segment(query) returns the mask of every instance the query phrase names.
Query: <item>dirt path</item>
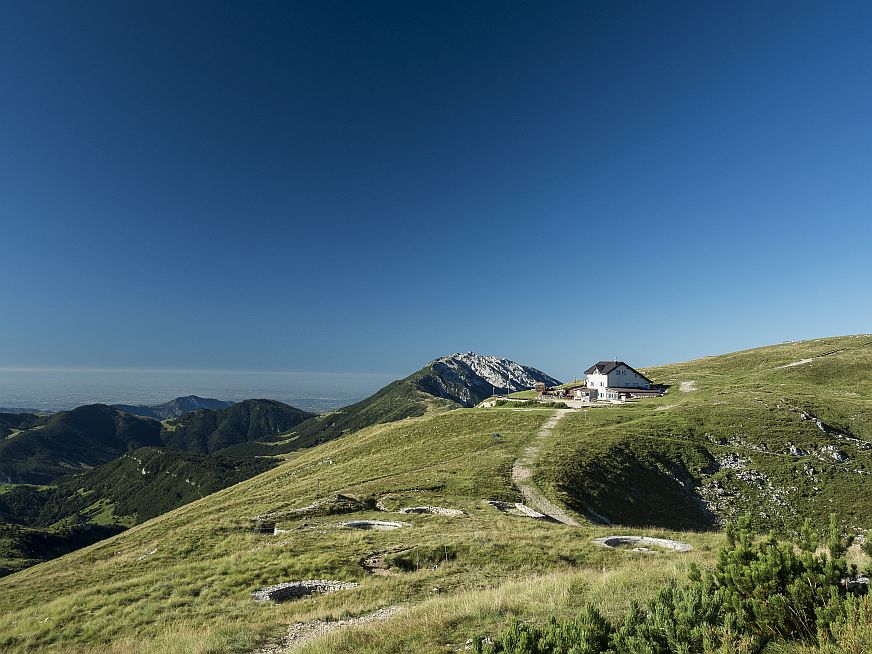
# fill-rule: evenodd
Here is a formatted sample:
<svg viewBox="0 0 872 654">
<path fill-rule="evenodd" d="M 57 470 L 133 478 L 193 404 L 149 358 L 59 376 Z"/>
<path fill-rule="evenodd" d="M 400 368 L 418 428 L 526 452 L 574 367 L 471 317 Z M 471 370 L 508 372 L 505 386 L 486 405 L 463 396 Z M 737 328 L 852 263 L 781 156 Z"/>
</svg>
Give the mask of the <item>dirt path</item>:
<svg viewBox="0 0 872 654">
<path fill-rule="evenodd" d="M 400 611 L 400 607 L 393 606 L 381 609 L 373 613 L 350 619 L 332 621 L 316 620 L 308 622 L 290 624 L 288 631 L 288 635 L 281 641 L 267 645 L 251 654 L 287 654 L 318 638 L 327 634 L 346 627 L 366 624 L 388 619 Z"/>
<path fill-rule="evenodd" d="M 512 480 L 514 484 L 521 492 L 524 498 L 523 502 L 537 511 L 546 515 L 564 524 L 572 526 L 579 526 L 579 524 L 567 511 L 551 502 L 536 489 L 532 482 L 532 466 L 535 461 L 544 442 L 550 435 L 553 429 L 568 411 L 564 410 L 557 410 L 554 415 L 545 422 L 539 430 L 529 446 L 524 450 L 520 458 L 515 461 L 512 468 Z"/>
</svg>

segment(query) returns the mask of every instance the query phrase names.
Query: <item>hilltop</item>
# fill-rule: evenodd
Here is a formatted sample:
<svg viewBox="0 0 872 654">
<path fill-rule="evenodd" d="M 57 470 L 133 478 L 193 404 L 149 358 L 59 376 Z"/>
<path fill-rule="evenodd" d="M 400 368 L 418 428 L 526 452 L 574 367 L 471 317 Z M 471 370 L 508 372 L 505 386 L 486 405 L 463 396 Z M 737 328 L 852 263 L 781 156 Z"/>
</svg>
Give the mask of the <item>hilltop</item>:
<svg viewBox="0 0 872 654">
<path fill-rule="evenodd" d="M 214 410 L 227 408 L 233 405 L 233 401 L 226 401 L 210 398 L 204 398 L 194 395 L 179 397 L 163 403 L 152 405 L 140 405 L 112 404 L 112 408 L 134 415 L 151 418 L 162 421 L 171 418 L 177 418 L 187 413 L 201 409 L 207 409 Z"/>
<path fill-rule="evenodd" d="M 264 473 L 145 522 L 106 541 L 0 579 L 0 650 L 39 652 L 62 646 L 68 652 L 189 652 L 200 646 L 214 652 L 254 652 L 260 645 L 313 624 L 313 620 L 381 616 L 379 624 L 349 627 L 307 644 L 305 653 L 456 652 L 475 634 L 501 632 L 514 618 L 541 623 L 550 615 L 568 619 L 590 602 L 612 620 L 624 614 L 629 599 L 646 603 L 667 579 L 687 580 L 690 562 L 709 569 L 723 540 L 719 525 L 737 513 L 751 510 L 759 527 L 791 534 L 806 516 L 823 525 L 833 510 L 843 530 L 855 534 L 870 527 L 872 451 L 872 336 L 857 336 L 785 344 L 644 370 L 647 377 L 670 388 L 665 397 L 581 411 L 558 411 L 534 405 L 463 409 L 456 401 L 426 393 L 416 383 L 429 366 L 381 393 L 417 402 L 417 416 L 340 432 L 327 442 L 286 454 L 284 463 Z M 252 601 L 251 592 L 277 583 L 317 579 L 359 583 L 359 587 L 275 605 Z M 618 533 L 674 538 L 694 546 L 691 552 L 632 552 L 600 548 L 592 539 Z M 532 490 L 579 526 L 530 517 L 514 503 L 535 499 Z M 394 521 L 396 530 L 355 530 L 338 525 L 349 520 Z M 252 518 L 275 522 L 276 534 L 254 532 Z M 819 650 L 784 646 L 779 653 L 810 654 Z"/>
</svg>

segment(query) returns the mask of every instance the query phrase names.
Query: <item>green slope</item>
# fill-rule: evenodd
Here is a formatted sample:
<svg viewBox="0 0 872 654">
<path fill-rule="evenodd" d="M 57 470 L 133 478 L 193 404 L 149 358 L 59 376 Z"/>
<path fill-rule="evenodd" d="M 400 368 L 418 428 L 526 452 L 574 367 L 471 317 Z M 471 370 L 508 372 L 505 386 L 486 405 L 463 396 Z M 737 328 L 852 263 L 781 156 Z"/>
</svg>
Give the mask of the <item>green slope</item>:
<svg viewBox="0 0 872 654">
<path fill-rule="evenodd" d="M 838 510 L 846 527 L 865 527 L 872 505 L 872 336 L 856 336 L 774 346 L 646 370 L 651 378 L 671 386 L 665 397 L 629 406 L 595 409 L 568 417 L 559 425 L 553 446 L 540 459 L 540 476 L 568 505 L 594 519 L 639 526 L 656 524 L 677 528 L 709 528 L 751 510 L 759 526 L 789 532 L 797 530 L 807 515 L 823 522 L 830 511 Z"/>
<path fill-rule="evenodd" d="M 862 466 L 869 466 L 863 441 L 870 440 L 872 337 L 851 337 L 777 346 L 649 370 L 645 374 L 672 387 L 664 398 L 567 414 L 549 435 L 535 435 L 552 411 L 503 408 L 458 410 L 374 426 L 290 455 L 279 467 L 141 524 L 111 539 L 0 580 L 0 638 L 2 651 L 133 652 L 250 652 L 265 639 L 280 636 L 289 622 L 360 615 L 397 604 L 408 609 L 387 622 L 345 631 L 306 647 L 307 652 L 461 652 L 468 635 L 502 629 L 513 617 L 538 621 L 551 614 L 568 617 L 589 601 L 613 619 L 623 614 L 629 599 L 645 602 L 665 578 L 686 576 L 688 562 L 710 567 L 722 535 L 714 530 L 677 533 L 697 548 L 687 555 L 644 555 L 597 548 L 591 538 L 616 533 L 674 534 L 663 527 L 711 529 L 721 517 L 751 507 L 760 523 L 790 530 L 797 519 L 836 510 L 846 527 L 868 527 L 870 492 Z M 534 444 L 542 444 L 532 479 L 547 496 L 577 510 L 581 528 L 501 514 L 483 500 L 520 500 L 511 480 L 512 463 Z M 273 606 L 251 602 L 250 591 L 276 582 L 321 578 L 361 582 L 360 588 Z M 292 511 L 340 492 L 363 500 L 346 518 Z M 401 520 L 412 526 L 389 532 L 342 530 L 336 523 L 350 518 Z M 400 507 L 425 505 L 463 509 L 462 517 L 392 513 Z M 261 535 L 250 530 L 250 518 L 266 514 L 276 517 L 283 534 Z M 382 552 L 392 574 L 371 576 L 359 562 Z M 698 490 L 718 482 L 725 490 L 723 506 L 704 504 Z M 849 456 L 845 462 L 819 460 L 833 443 Z M 789 442 L 814 454 L 792 455 L 782 451 Z M 742 460 L 739 469 L 724 465 L 733 456 Z M 374 511 L 367 500 L 377 500 L 387 511 Z M 602 527 L 599 516 L 624 525 Z M 804 411 L 821 419 L 824 431 Z M 810 357 L 812 362 L 780 368 Z M 447 553 L 438 563 L 433 552 Z M 782 489 L 788 506 L 779 505 Z"/>
</svg>

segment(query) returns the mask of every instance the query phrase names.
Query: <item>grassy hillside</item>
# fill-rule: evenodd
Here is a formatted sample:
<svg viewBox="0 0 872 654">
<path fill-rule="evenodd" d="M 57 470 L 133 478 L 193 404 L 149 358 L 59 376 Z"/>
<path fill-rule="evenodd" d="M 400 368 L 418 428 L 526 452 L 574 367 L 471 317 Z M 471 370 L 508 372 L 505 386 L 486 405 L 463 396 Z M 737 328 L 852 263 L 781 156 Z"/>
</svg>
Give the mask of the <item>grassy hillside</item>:
<svg viewBox="0 0 872 654">
<path fill-rule="evenodd" d="M 675 528 L 710 528 L 750 510 L 759 525 L 792 533 L 807 515 L 823 521 L 830 511 L 837 510 L 847 528 L 866 528 L 872 505 L 872 336 L 858 336 L 780 345 L 646 370 L 651 379 L 671 386 L 664 398 L 572 414 L 559 425 L 550 447 L 539 460 L 540 478 L 569 505 L 592 519 L 630 525 L 658 524 Z"/>
<path fill-rule="evenodd" d="M 646 370 L 651 379 L 672 386 L 664 398 L 568 413 L 550 433 L 536 434 L 553 411 L 526 408 L 462 409 L 375 425 L 291 455 L 279 467 L 141 524 L 113 538 L 0 580 L 0 633 L 1 651 L 130 652 L 252 652 L 261 642 L 280 637 L 291 622 L 365 615 L 383 607 L 400 606 L 405 610 L 386 622 L 342 630 L 306 645 L 303 652 L 461 652 L 469 635 L 500 632 L 513 617 L 540 622 L 549 614 L 568 619 L 585 603 L 592 603 L 612 620 L 624 615 L 629 598 L 645 603 L 667 578 L 687 578 L 689 562 L 710 568 L 722 537 L 716 526 L 726 517 L 751 508 L 759 524 L 789 531 L 805 514 L 817 518 L 834 510 L 845 527 L 869 527 L 870 496 L 866 439 L 870 441 L 872 337 L 851 337 L 777 346 Z M 483 500 L 517 501 L 522 497 L 511 481 L 513 464 L 533 445 L 541 445 L 532 477 L 543 493 L 575 510 L 580 528 L 500 513 Z M 361 582 L 358 588 L 277 605 L 253 603 L 249 593 L 263 586 L 302 579 L 330 579 Z M 648 554 L 599 548 L 590 539 L 618 533 L 673 536 L 695 545 L 693 552 Z M 315 510 L 294 511 L 339 493 L 362 500 L 345 515 L 326 515 Z M 401 520 L 411 526 L 387 532 L 350 530 L 337 525 L 347 519 Z M 458 508 L 466 513 L 458 517 L 394 513 L 401 507 L 424 505 Z M 252 516 L 276 518 L 279 535 L 255 534 L 249 526 Z M 381 558 L 388 574 L 371 574 L 363 563 Z M 776 652 L 809 653 L 817 649 L 783 646 Z M 829 445 L 848 457 L 837 462 Z"/>
</svg>

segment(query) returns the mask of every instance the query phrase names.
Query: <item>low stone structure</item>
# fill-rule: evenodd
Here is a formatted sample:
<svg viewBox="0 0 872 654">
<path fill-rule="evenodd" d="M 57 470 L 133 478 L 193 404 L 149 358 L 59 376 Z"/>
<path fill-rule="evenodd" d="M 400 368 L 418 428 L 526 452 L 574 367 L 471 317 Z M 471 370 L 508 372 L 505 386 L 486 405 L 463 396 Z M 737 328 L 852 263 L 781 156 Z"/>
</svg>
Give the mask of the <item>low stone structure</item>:
<svg viewBox="0 0 872 654">
<path fill-rule="evenodd" d="M 349 528 L 368 530 L 392 530 L 412 526 L 408 523 L 393 521 L 367 520 L 356 520 L 340 523 L 339 526 Z"/>
<path fill-rule="evenodd" d="M 500 511 L 512 515 L 531 518 L 539 520 L 554 520 L 549 516 L 541 513 L 522 503 L 513 503 L 495 500 L 488 500 L 487 503 Z"/>
<path fill-rule="evenodd" d="M 399 509 L 399 513 L 404 514 L 428 514 L 450 516 L 454 517 L 464 515 L 463 510 L 442 507 L 430 506 L 418 506 L 414 507 L 407 507 Z"/>
<path fill-rule="evenodd" d="M 316 593 L 324 594 L 342 590 L 355 588 L 360 585 L 355 582 L 346 582 L 327 580 L 305 580 L 301 581 L 283 583 L 267 587 L 251 593 L 254 601 L 263 602 L 271 601 L 276 602 L 298 599 Z"/>
<path fill-rule="evenodd" d="M 594 543 L 606 547 L 616 549 L 627 546 L 630 551 L 636 551 L 645 552 L 650 551 L 649 546 L 680 552 L 687 552 L 692 550 L 693 546 L 690 544 L 669 539 L 658 538 L 639 536 L 610 536 L 594 539 Z"/>
</svg>

